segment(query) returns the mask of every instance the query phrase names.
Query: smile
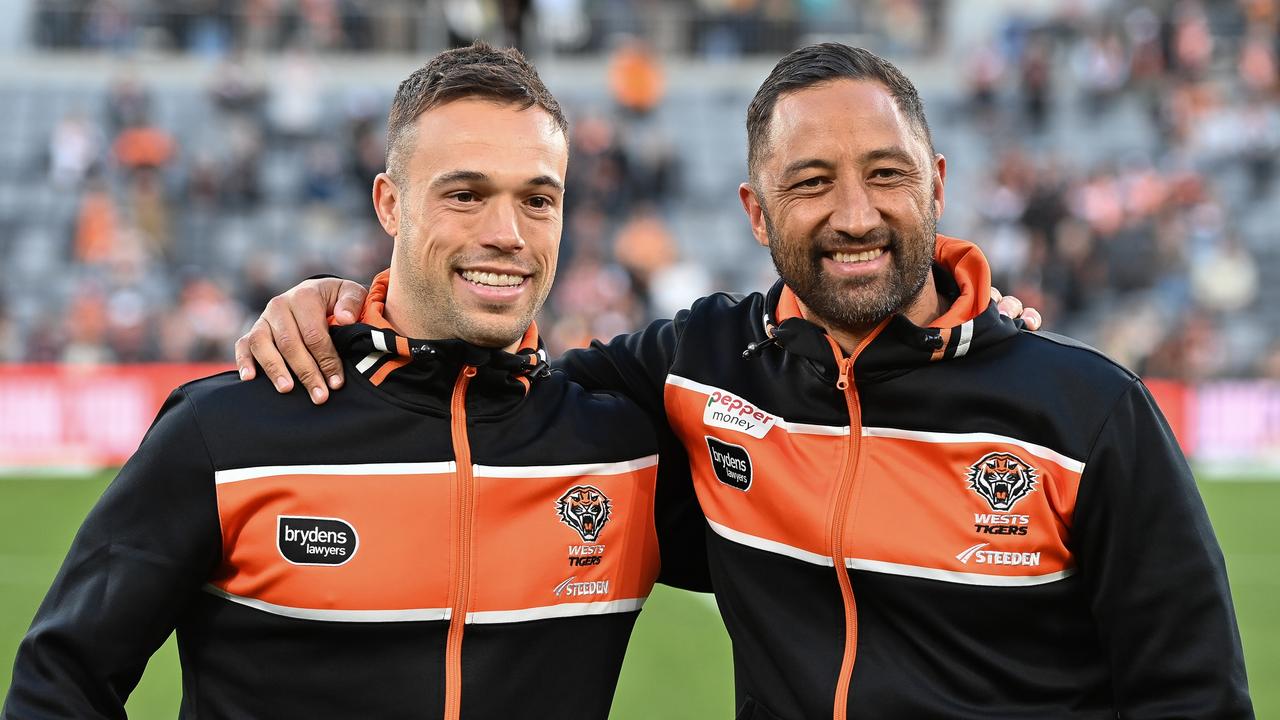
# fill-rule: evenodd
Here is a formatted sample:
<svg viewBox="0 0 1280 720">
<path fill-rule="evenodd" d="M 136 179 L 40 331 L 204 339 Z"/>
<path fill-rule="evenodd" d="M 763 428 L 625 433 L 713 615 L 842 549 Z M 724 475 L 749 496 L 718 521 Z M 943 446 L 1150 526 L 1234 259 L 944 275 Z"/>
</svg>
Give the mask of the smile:
<svg viewBox="0 0 1280 720">
<path fill-rule="evenodd" d="M 831 253 L 832 259 L 840 263 L 855 263 L 868 262 L 874 260 L 884 254 L 884 248 L 878 248 L 854 253 L 844 252 L 837 252 Z"/>
<path fill-rule="evenodd" d="M 520 285 L 524 280 L 525 276 L 481 271 L 464 270 L 459 273 L 462 278 L 475 285 L 490 287 L 512 287 Z"/>
</svg>

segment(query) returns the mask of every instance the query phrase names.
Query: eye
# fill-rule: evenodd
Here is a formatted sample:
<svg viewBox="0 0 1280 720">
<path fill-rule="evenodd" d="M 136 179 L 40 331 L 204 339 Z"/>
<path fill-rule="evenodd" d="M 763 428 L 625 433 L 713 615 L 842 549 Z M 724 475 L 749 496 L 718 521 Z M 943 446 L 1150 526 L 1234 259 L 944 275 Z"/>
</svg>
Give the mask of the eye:
<svg viewBox="0 0 1280 720">
<path fill-rule="evenodd" d="M 449 197 L 454 200 L 463 203 L 471 203 L 477 201 L 478 199 L 477 195 L 473 192 L 465 190 L 452 193 Z"/>
<path fill-rule="evenodd" d="M 538 195 L 530 197 L 526 202 L 533 208 L 539 210 L 550 209 L 553 205 L 553 201 L 547 196 Z"/>
<path fill-rule="evenodd" d="M 873 179 L 895 179 L 902 176 L 903 172 L 895 168 L 878 168 L 871 173 Z"/>
<path fill-rule="evenodd" d="M 803 180 L 797 183 L 792 186 L 793 189 L 814 189 L 822 186 L 826 181 L 826 179 L 820 176 L 815 176 Z"/>
</svg>

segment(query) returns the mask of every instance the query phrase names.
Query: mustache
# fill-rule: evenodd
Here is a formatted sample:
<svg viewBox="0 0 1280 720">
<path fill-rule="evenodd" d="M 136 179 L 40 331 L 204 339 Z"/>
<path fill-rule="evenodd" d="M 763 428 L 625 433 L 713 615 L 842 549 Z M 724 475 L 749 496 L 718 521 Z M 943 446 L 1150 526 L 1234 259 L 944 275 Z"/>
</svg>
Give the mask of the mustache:
<svg viewBox="0 0 1280 720">
<path fill-rule="evenodd" d="M 848 251 L 855 252 L 872 248 L 883 247 L 891 250 L 899 244 L 899 239 L 897 233 L 886 227 L 880 227 L 860 236 L 855 236 L 841 231 L 831 230 L 823 233 L 816 237 L 813 247 L 816 254 L 822 254 L 839 251 Z"/>
</svg>

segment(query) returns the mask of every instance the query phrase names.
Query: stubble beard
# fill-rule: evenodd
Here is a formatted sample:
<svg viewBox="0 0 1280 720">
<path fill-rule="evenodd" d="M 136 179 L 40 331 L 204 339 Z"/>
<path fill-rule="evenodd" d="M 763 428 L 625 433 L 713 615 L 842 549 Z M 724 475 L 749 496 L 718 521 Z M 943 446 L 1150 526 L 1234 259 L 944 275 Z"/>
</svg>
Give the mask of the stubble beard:
<svg viewBox="0 0 1280 720">
<path fill-rule="evenodd" d="M 546 297 L 547 289 L 534 290 L 540 294 L 518 314 L 511 314 L 510 309 L 499 318 L 492 315 L 481 316 L 474 310 L 463 309 L 454 294 L 454 268 L 465 264 L 475 264 L 475 260 L 464 261 L 457 257 L 451 258 L 446 275 L 433 281 L 431 272 L 419 254 L 406 253 L 397 269 L 397 282 L 401 283 L 413 300 L 415 307 L 410 310 L 423 319 L 424 326 L 432 329 L 428 334 L 440 337 L 425 337 L 420 339 L 460 339 L 478 347 L 505 348 L 519 341 L 525 334 Z M 402 220 L 402 232 L 414 232 L 414 226 Z M 502 308 L 492 307 L 494 314 L 502 312 Z M 536 283 L 538 276 L 530 277 L 530 283 Z"/>
<path fill-rule="evenodd" d="M 762 211 L 769 239 L 769 251 L 778 274 L 809 311 L 828 327 L 851 332 L 862 331 L 907 308 L 930 279 L 936 233 L 935 202 L 931 201 L 928 213 L 924 213 L 911 236 L 903 236 L 890 228 L 882 227 L 858 239 L 835 231 L 812 242 L 783 240 L 767 211 Z M 837 278 L 827 275 L 822 268 L 824 253 L 839 248 L 854 248 L 886 245 L 891 261 L 888 274 L 862 278 Z"/>
</svg>

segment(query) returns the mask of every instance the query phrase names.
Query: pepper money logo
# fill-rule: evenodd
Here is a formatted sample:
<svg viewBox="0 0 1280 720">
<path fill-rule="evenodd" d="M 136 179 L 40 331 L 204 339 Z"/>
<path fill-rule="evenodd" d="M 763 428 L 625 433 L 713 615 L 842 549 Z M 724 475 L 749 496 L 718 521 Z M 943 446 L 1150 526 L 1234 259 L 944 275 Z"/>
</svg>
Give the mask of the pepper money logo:
<svg viewBox="0 0 1280 720">
<path fill-rule="evenodd" d="M 334 518 L 295 516 L 277 516 L 277 547 L 282 557 L 292 564 L 303 565 L 340 566 L 350 561 L 358 549 L 359 539 L 354 527 L 345 520 Z"/>
<path fill-rule="evenodd" d="M 993 452 L 984 456 L 970 467 L 967 477 L 971 488 L 988 502 L 992 509 L 999 512 L 1009 511 L 1018 501 L 1032 492 L 1036 487 L 1036 480 L 1038 476 L 1037 470 L 1017 456 L 1006 452 Z"/>
<path fill-rule="evenodd" d="M 610 517 L 611 511 L 611 501 L 602 491 L 592 485 L 580 485 L 572 488 L 559 498 L 556 505 L 560 520 L 578 533 L 584 542 L 595 543 Z"/>
</svg>

